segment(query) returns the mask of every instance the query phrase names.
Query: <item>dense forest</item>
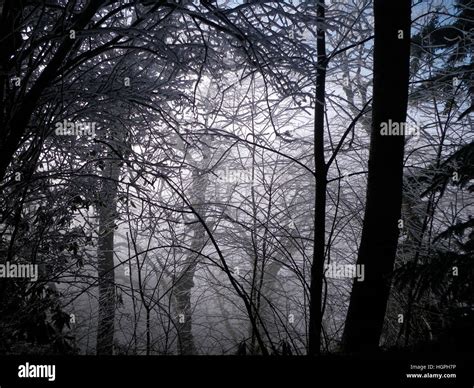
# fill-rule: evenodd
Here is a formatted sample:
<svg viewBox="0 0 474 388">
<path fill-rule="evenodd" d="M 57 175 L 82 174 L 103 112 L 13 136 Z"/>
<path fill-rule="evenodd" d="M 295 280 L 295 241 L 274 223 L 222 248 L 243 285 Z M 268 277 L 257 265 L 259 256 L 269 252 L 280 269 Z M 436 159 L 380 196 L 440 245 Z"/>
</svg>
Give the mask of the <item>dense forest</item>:
<svg viewBox="0 0 474 388">
<path fill-rule="evenodd" d="M 0 355 L 314 355 L 404 351 L 470 351 L 474 346 L 474 183 L 474 0 L 155 0 L 1 0 L 0 13 Z"/>
</svg>

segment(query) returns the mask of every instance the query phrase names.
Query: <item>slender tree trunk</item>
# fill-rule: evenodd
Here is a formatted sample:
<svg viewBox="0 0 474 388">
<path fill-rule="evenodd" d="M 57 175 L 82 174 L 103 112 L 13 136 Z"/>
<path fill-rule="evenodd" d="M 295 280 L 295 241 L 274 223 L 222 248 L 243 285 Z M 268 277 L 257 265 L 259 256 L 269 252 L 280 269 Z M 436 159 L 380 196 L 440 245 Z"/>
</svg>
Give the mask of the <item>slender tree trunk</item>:
<svg viewBox="0 0 474 388">
<path fill-rule="evenodd" d="M 196 348 L 194 338 L 192 332 L 192 314 L 191 295 L 194 284 L 194 277 L 199 259 L 199 255 L 193 252 L 200 252 L 206 243 L 206 232 L 201 223 L 197 220 L 193 220 L 194 222 L 190 225 L 189 230 L 192 236 L 190 245 L 191 251 L 187 256 L 182 269 L 177 277 L 174 295 L 175 295 L 177 312 L 183 315 L 184 321 L 178 321 L 178 339 L 179 353 L 182 355 L 191 355 L 196 354 Z M 205 194 L 209 183 L 209 175 L 207 170 L 209 167 L 211 154 L 209 145 L 204 141 L 202 146 L 203 158 L 198 168 L 195 169 L 192 174 L 192 183 L 190 195 L 190 199 L 193 206 L 199 213 L 204 220 L 206 220 L 206 198 Z"/>
<path fill-rule="evenodd" d="M 387 1 L 383 0 L 374 0 L 375 28 L 374 59 L 374 88 L 372 128 L 368 167 L 368 180 L 363 228 L 357 263 L 365 266 L 365 282 L 354 281 L 343 338 L 343 347 L 346 352 L 377 350 L 382 330 L 390 286 L 398 239 L 398 221 L 400 217 L 402 197 L 404 136 L 383 136 L 380 132 L 381 124 L 391 120 L 395 123 L 405 123 L 408 95 L 410 36 L 410 0 Z"/>
<path fill-rule="evenodd" d="M 314 242 L 313 261 L 311 269 L 309 333 L 308 352 L 311 355 L 319 354 L 320 351 L 322 315 L 322 290 L 324 269 L 326 206 L 327 170 L 324 154 L 324 126 L 325 104 L 325 88 L 327 61 L 326 53 L 325 32 L 322 24 L 325 19 L 325 7 L 324 0 L 318 1 L 317 10 L 318 25 L 317 32 L 317 51 L 318 59 L 317 64 L 316 87 L 316 99 L 314 133 L 315 177 L 314 232 Z"/>
<path fill-rule="evenodd" d="M 199 258 L 196 254 L 191 252 L 187 257 L 184 264 L 184 268 L 180 272 L 174 288 L 175 290 L 176 308 L 179 315 L 179 319 L 177 327 L 178 331 L 178 346 L 180 355 L 191 355 L 196 354 L 196 348 L 192 331 L 192 311 L 191 296 L 194 285 L 194 276 Z M 191 247 L 192 251 L 200 251 L 203 247 L 205 236 L 205 231 L 199 229 L 201 224 L 197 223 L 192 227 L 193 233 Z"/>
<path fill-rule="evenodd" d="M 99 313 L 97 339 L 97 354 L 102 355 L 113 355 L 114 327 L 116 300 L 114 262 L 114 245 L 115 223 L 117 219 L 116 209 L 117 201 L 118 181 L 120 174 L 120 161 L 116 153 L 109 149 L 105 162 L 105 167 L 103 173 L 102 188 L 100 198 L 101 202 L 98 207 L 99 223 L 98 254 L 98 277 L 99 299 Z M 119 140 L 111 144 L 113 148 L 119 152 L 124 140 L 124 134 L 121 133 L 111 138 Z"/>
</svg>

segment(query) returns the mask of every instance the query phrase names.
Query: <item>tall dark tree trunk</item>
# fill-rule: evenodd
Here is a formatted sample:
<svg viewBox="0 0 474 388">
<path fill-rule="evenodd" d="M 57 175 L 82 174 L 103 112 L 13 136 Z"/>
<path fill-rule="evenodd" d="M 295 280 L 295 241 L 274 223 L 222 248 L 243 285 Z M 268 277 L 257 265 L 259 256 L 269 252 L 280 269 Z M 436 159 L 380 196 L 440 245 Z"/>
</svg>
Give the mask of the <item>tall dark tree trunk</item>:
<svg viewBox="0 0 474 388">
<path fill-rule="evenodd" d="M 318 1 L 317 10 L 318 25 L 317 32 L 317 56 L 316 95 L 314 137 L 315 175 L 314 242 L 313 261 L 311 269 L 310 302 L 309 338 L 308 347 L 308 353 L 311 355 L 319 354 L 320 350 L 322 315 L 322 288 L 323 282 L 325 242 L 326 204 L 327 174 L 327 168 L 324 155 L 324 126 L 325 104 L 325 87 L 327 63 L 325 36 L 325 30 L 323 25 L 325 18 L 325 7 L 324 0 Z"/>
<path fill-rule="evenodd" d="M 357 263 L 365 266 L 365 280 L 362 282 L 354 281 L 343 338 L 343 347 L 345 352 L 372 351 L 377 349 L 382 329 L 389 292 L 399 233 L 398 222 L 401 214 L 404 136 L 382 136 L 380 130 L 381 124 L 389 122 L 405 123 L 408 97 L 410 39 L 410 0 L 399 0 L 395 1 L 375 0 L 374 5 L 375 27 L 374 60 L 374 90 L 371 140 L 368 167 L 368 181 L 363 228 Z"/>
</svg>

